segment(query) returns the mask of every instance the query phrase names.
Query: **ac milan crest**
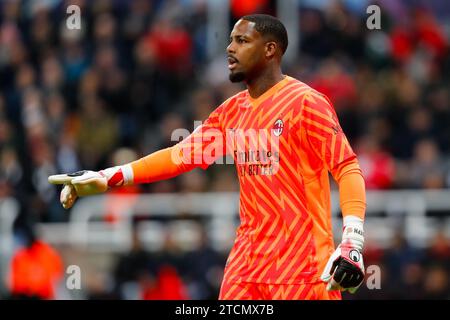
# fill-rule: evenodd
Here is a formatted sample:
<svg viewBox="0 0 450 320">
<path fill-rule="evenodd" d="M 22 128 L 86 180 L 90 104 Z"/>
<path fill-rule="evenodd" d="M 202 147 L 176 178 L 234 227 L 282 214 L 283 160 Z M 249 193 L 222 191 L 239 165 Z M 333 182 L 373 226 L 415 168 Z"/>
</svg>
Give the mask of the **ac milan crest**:
<svg viewBox="0 0 450 320">
<path fill-rule="evenodd" d="M 281 135 L 283 131 L 284 125 L 283 121 L 280 119 L 278 119 L 274 124 L 272 129 L 275 136 L 277 136 L 277 137 Z"/>
</svg>

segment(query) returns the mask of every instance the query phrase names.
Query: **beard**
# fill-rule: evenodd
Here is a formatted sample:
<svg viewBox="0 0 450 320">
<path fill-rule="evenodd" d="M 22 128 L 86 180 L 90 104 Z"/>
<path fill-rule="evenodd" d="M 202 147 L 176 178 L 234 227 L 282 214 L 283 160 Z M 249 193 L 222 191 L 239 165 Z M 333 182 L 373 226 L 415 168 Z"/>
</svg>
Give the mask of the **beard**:
<svg viewBox="0 0 450 320">
<path fill-rule="evenodd" d="M 243 72 L 238 72 L 234 73 L 230 73 L 229 75 L 229 79 L 232 83 L 236 83 L 244 81 L 246 78 L 246 74 Z"/>
</svg>

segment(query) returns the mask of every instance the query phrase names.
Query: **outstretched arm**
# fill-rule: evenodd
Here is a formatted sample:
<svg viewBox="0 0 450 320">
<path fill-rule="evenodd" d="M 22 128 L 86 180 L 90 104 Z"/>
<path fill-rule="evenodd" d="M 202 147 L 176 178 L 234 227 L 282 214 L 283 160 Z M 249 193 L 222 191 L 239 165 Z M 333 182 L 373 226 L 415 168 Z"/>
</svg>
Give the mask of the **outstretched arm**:
<svg viewBox="0 0 450 320">
<path fill-rule="evenodd" d="M 226 101 L 211 113 L 202 125 L 198 127 L 190 135 L 174 146 L 154 152 L 140 159 L 130 163 L 105 169 L 100 171 L 82 171 L 70 174 L 51 175 L 48 179 L 50 183 L 64 185 L 60 195 L 60 201 L 65 209 L 72 207 L 77 197 L 98 194 L 106 191 L 110 188 L 119 186 L 153 182 L 171 178 L 198 167 L 205 169 L 219 157 L 226 154 L 225 138 L 221 126 L 221 114 L 228 101 Z"/>
<path fill-rule="evenodd" d="M 60 195 L 60 201 L 65 209 L 71 208 L 78 197 L 98 194 L 106 191 L 110 188 L 129 185 L 152 182 L 171 178 L 197 167 L 193 164 L 187 164 L 181 160 L 180 150 L 178 145 L 175 146 L 157 151 L 130 163 L 105 169 L 100 171 L 92 171 L 86 170 L 69 174 L 65 174 L 53 175 L 48 178 L 49 182 L 53 184 L 63 184 L 64 187 Z"/>
<path fill-rule="evenodd" d="M 130 169 L 127 169 L 130 174 L 127 178 L 126 184 L 131 184 L 150 183 L 156 181 L 168 179 L 193 169 L 196 166 L 192 164 L 187 164 L 182 160 L 181 151 L 177 145 L 164 149 L 155 152 L 131 163 L 126 166 Z"/>
</svg>

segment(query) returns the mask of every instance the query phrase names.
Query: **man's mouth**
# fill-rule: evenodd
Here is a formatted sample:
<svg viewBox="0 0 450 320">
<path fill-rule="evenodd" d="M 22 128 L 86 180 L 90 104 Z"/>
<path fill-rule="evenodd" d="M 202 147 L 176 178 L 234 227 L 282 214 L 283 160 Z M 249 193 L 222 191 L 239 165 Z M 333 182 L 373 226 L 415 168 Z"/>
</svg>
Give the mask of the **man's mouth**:
<svg viewBox="0 0 450 320">
<path fill-rule="evenodd" d="M 235 57 L 230 57 L 229 55 L 228 60 L 228 68 L 231 70 L 235 68 L 238 62 L 237 59 L 233 58 Z"/>
</svg>

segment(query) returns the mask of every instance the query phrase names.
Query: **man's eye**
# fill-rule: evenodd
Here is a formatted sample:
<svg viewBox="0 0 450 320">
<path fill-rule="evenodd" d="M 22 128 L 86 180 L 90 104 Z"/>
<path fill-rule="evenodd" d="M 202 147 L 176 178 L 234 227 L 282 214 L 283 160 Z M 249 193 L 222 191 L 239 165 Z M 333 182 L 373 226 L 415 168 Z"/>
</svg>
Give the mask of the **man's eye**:
<svg viewBox="0 0 450 320">
<path fill-rule="evenodd" d="M 238 42 L 241 43 L 246 43 L 247 41 L 243 39 L 238 39 Z"/>
</svg>

